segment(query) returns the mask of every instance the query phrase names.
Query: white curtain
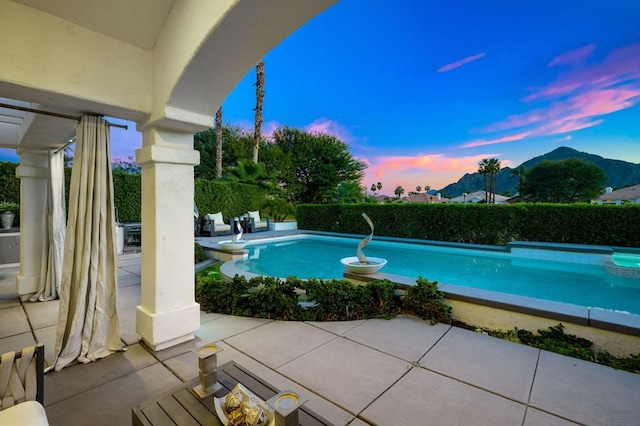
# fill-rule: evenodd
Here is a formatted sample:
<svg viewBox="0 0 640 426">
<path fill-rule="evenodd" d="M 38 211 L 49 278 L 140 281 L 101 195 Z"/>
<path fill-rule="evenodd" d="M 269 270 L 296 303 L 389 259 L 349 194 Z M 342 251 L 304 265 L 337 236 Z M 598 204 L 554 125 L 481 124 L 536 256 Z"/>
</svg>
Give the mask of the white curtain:
<svg viewBox="0 0 640 426">
<path fill-rule="evenodd" d="M 62 150 L 50 152 L 49 159 L 48 194 L 45 204 L 44 221 L 43 256 L 38 290 L 30 299 L 30 301 L 48 301 L 57 298 L 61 282 L 66 229 L 64 158 L 64 154 Z"/>
<path fill-rule="evenodd" d="M 108 123 L 100 117 L 82 117 L 77 129 L 77 137 L 69 194 L 69 213 L 60 292 L 60 305 L 55 349 L 57 357 L 55 364 L 56 372 L 75 360 L 85 363 L 105 357 L 118 350 L 124 350 L 120 339 L 117 311 L 117 280 L 115 222 L 112 173 L 110 163 L 110 140 Z"/>
</svg>

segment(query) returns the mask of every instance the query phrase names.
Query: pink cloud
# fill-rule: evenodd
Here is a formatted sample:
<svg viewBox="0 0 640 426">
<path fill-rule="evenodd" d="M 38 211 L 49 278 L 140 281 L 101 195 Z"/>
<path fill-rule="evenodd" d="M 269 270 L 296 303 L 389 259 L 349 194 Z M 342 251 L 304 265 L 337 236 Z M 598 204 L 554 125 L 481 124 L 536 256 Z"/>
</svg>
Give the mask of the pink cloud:
<svg viewBox="0 0 640 426">
<path fill-rule="evenodd" d="M 443 66 L 437 69 L 436 72 L 447 72 L 460 67 L 466 64 L 479 59 L 487 55 L 485 52 L 474 55 L 465 58 Z"/>
<path fill-rule="evenodd" d="M 477 171 L 479 161 L 484 158 L 496 157 L 500 154 L 490 153 L 478 155 L 458 157 L 449 156 L 445 154 L 437 154 L 410 156 L 383 156 L 365 160 L 369 166 L 365 172 L 363 184 L 367 188 L 373 183 L 381 182 L 383 186 L 382 193 L 391 195 L 396 186 L 401 185 L 407 192 L 414 190 L 417 185 L 423 186 L 428 185 L 434 189 L 438 189 L 458 180 L 464 173 L 473 173 Z M 501 162 L 503 167 L 511 165 L 511 161 L 505 160 Z"/>
<path fill-rule="evenodd" d="M 576 65 L 585 61 L 592 54 L 596 47 L 594 44 L 590 44 L 581 48 L 571 50 L 563 53 L 557 56 L 548 63 L 546 67 L 550 67 L 558 65 Z"/>
<path fill-rule="evenodd" d="M 353 142 L 355 139 L 349 129 L 335 121 L 324 118 L 318 118 L 311 123 L 304 127 L 304 130 L 310 133 L 321 133 L 333 136 L 346 143 Z"/>
<path fill-rule="evenodd" d="M 528 137 L 556 135 L 596 126 L 604 122 L 603 116 L 632 107 L 640 101 L 640 42 L 613 50 L 600 62 L 587 65 L 578 65 L 559 75 L 557 79 L 546 86 L 535 90 L 522 100 L 526 102 L 545 102 L 543 106 L 521 114 L 511 115 L 500 121 L 488 125 L 480 130 L 485 133 L 506 132 L 510 134 L 466 142 L 460 146 L 466 148 L 517 141 Z M 551 62 L 573 64 L 571 57 L 578 62 L 578 57 L 590 54 L 589 46 L 566 53 L 564 59 L 557 57 Z"/>
</svg>

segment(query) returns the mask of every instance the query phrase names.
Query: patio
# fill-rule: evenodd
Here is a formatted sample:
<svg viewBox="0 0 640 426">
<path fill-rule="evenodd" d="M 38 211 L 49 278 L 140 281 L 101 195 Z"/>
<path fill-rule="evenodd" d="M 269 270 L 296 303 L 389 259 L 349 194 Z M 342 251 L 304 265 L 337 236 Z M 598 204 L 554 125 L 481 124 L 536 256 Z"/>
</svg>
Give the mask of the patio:
<svg viewBox="0 0 640 426">
<path fill-rule="evenodd" d="M 223 349 L 218 358 L 220 364 L 233 360 L 281 389 L 291 389 L 301 394 L 307 406 L 335 424 L 413 425 L 418 424 L 512 424 L 516 425 L 563 424 L 636 424 L 639 416 L 640 375 L 622 371 L 524 346 L 443 324 L 433 325 L 412 317 L 399 317 L 389 321 L 375 319 L 349 322 L 305 323 L 276 321 L 202 313 L 195 340 L 156 352 L 146 348 L 135 331 L 135 310 L 140 301 L 140 254 L 124 254 L 119 257 L 119 311 L 122 338 L 129 350 L 86 365 L 76 365 L 45 375 L 45 406 L 51 425 L 131 425 L 131 407 L 197 375 L 197 359 L 192 350 L 206 343 L 215 342 Z M 15 292 L 15 269 L 0 269 L 0 352 L 18 349 L 38 341 L 46 345 L 48 363 L 52 361 L 58 302 L 22 303 Z"/>
</svg>

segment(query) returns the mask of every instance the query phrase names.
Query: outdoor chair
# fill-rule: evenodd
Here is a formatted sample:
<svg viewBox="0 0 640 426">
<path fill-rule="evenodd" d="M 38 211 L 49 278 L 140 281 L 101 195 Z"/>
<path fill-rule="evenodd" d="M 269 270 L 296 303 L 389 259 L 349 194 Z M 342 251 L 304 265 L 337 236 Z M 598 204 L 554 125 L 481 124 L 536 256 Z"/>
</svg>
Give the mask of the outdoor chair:
<svg viewBox="0 0 640 426">
<path fill-rule="evenodd" d="M 7 352 L 1 355 L 0 360 L 0 424 L 15 425 L 48 425 L 48 420 L 43 406 L 44 402 L 44 344 L 24 348 L 21 353 Z"/>
<path fill-rule="evenodd" d="M 250 232 L 260 232 L 269 230 L 269 218 L 267 215 L 262 221 L 259 211 L 248 211 L 248 216 L 250 220 Z"/>
<path fill-rule="evenodd" d="M 231 225 L 224 223 L 223 217 L 221 212 L 219 212 L 214 214 L 208 213 L 203 220 L 201 230 L 201 234 L 209 236 L 220 235 L 228 235 L 232 233 Z"/>
</svg>

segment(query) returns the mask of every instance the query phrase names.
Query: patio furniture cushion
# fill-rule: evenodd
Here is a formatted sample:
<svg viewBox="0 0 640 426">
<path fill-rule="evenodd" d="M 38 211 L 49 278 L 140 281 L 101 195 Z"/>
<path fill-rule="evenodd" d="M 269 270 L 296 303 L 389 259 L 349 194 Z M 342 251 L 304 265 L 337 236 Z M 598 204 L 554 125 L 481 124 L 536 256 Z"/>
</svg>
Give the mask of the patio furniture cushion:
<svg viewBox="0 0 640 426">
<path fill-rule="evenodd" d="M 4 410 L 0 411 L 0 425 L 25 426 L 45 426 L 49 425 L 48 419 L 44 407 L 38 401 L 27 401 L 8 408 Z"/>
<path fill-rule="evenodd" d="M 219 225 L 224 225 L 224 222 L 223 217 L 221 212 L 219 212 L 214 214 L 208 213 L 207 212 L 206 218 L 214 222 L 214 225 L 218 226 Z"/>
<path fill-rule="evenodd" d="M 248 211 L 248 214 L 250 218 L 253 218 L 256 224 L 260 222 L 261 222 L 259 211 Z"/>
</svg>

